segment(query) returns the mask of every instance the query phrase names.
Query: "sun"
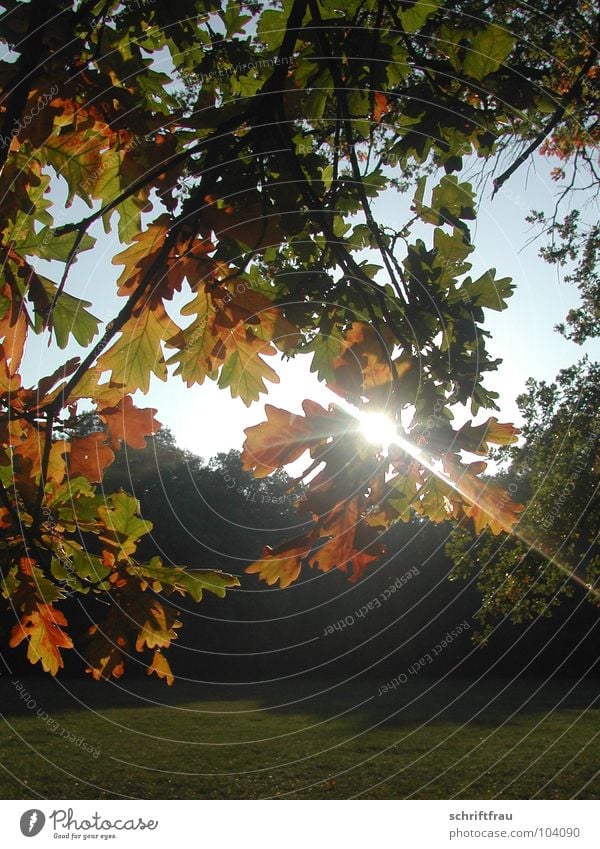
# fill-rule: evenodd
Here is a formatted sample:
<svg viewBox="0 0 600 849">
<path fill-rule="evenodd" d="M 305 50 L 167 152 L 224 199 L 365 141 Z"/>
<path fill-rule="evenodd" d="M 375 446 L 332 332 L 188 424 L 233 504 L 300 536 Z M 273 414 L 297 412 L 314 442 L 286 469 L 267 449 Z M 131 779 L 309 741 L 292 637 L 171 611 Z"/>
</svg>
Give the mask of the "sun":
<svg viewBox="0 0 600 849">
<path fill-rule="evenodd" d="M 393 422 L 384 413 L 363 413 L 359 415 L 360 432 L 367 441 L 373 444 L 385 446 L 398 441 L 398 434 L 397 429 Z"/>
</svg>

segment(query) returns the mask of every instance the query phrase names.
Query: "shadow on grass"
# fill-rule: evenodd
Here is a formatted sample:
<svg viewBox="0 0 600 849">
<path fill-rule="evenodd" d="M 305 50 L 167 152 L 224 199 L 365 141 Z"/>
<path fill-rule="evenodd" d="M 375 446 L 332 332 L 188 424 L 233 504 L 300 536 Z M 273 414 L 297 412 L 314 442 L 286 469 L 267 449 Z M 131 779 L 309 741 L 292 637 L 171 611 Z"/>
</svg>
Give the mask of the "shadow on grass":
<svg viewBox="0 0 600 849">
<path fill-rule="evenodd" d="M 55 679 L 41 675 L 5 675 L 0 676 L 0 716 L 9 717 L 26 716 L 39 708 L 55 716 L 91 711 L 101 714 L 111 709 L 172 709 L 190 713 L 238 716 L 270 712 L 293 715 L 313 716 L 321 720 L 334 716 L 361 714 L 366 725 L 381 724 L 400 727 L 425 722 L 474 723 L 483 727 L 494 727 L 510 718 L 533 714 L 545 714 L 554 710 L 582 711 L 600 704 L 600 690 L 597 679 L 590 677 L 579 681 L 566 678 L 467 678 L 447 677 L 439 679 L 421 674 L 382 693 L 382 688 L 390 679 L 356 677 L 352 679 L 294 678 L 265 684 L 247 683 L 218 685 L 177 680 L 171 688 L 155 679 L 125 678 L 120 681 L 98 682 L 89 679 L 59 677 Z"/>
</svg>

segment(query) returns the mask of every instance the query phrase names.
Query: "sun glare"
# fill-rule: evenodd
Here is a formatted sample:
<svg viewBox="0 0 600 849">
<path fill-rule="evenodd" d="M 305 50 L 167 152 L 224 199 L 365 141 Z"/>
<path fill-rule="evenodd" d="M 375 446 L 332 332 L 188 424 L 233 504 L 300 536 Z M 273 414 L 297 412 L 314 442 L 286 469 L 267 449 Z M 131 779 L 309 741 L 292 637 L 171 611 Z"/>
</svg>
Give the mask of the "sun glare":
<svg viewBox="0 0 600 849">
<path fill-rule="evenodd" d="M 383 413 L 364 413 L 359 417 L 360 425 L 360 430 L 364 438 L 372 444 L 385 446 L 398 441 L 398 437 L 397 428 L 389 418 Z"/>
</svg>

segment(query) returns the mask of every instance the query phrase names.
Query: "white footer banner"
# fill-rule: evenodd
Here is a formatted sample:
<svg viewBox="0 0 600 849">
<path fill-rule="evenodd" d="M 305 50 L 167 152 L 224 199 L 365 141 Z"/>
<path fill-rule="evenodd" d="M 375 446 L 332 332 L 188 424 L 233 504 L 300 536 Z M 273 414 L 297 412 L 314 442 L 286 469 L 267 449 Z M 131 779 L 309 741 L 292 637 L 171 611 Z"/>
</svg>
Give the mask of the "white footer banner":
<svg viewBox="0 0 600 849">
<path fill-rule="evenodd" d="M 217 849 L 317 849 L 328 847 L 356 849 L 379 845 L 388 849 L 457 847 L 521 847 L 596 849 L 600 846 L 600 802 L 584 800 L 496 801 L 290 801 L 286 800 L 108 801 L 12 801 L 0 801 L 3 845 L 9 848 L 27 846 L 39 848 L 73 843 L 130 847 L 207 847 Z"/>
</svg>

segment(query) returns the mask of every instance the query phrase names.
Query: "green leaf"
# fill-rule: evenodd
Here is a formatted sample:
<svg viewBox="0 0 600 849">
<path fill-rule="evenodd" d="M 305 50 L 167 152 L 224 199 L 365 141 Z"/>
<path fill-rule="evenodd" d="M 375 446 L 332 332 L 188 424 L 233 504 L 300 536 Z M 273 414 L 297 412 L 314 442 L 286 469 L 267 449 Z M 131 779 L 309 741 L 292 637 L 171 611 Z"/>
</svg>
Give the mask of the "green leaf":
<svg viewBox="0 0 600 849">
<path fill-rule="evenodd" d="M 98 556 L 91 554 L 74 541 L 65 538 L 60 541 L 60 550 L 52 559 L 51 569 L 53 577 L 81 593 L 90 592 L 86 582 L 96 583 L 105 579 L 110 573 L 110 569 L 104 566 L 101 560 Z M 103 589 L 108 587 L 104 584 Z"/>
<path fill-rule="evenodd" d="M 456 175 L 445 175 L 433 190 L 431 207 L 433 211 L 439 213 L 438 220 L 431 222 L 443 224 L 450 222 L 456 219 L 475 219 L 475 196 L 470 183 L 459 183 Z"/>
<path fill-rule="evenodd" d="M 332 364 L 334 359 L 339 356 L 342 350 L 342 345 L 340 336 L 333 330 L 328 333 L 319 333 L 308 343 L 302 349 L 302 353 L 308 352 L 312 352 L 313 356 L 310 368 L 311 373 L 316 371 L 319 381 L 333 381 L 335 376 Z"/>
<path fill-rule="evenodd" d="M 63 291 L 56 300 L 50 318 L 50 324 L 53 330 L 58 346 L 63 350 L 67 346 L 71 334 L 82 347 L 88 346 L 98 331 L 100 320 L 94 316 L 86 309 L 92 305 L 92 303 L 75 297 Z M 50 301 L 54 298 L 58 288 L 52 281 L 40 276 L 39 278 Z"/>
<path fill-rule="evenodd" d="M 107 497 L 106 504 L 98 508 L 98 515 L 104 524 L 109 534 L 108 538 L 99 537 L 112 545 L 116 544 L 125 555 L 132 554 L 136 549 L 139 538 L 151 532 L 153 526 L 151 522 L 142 519 L 139 515 L 140 506 L 138 500 L 124 492 L 116 492 Z"/>
<path fill-rule="evenodd" d="M 225 597 L 226 589 L 239 586 L 239 579 L 222 571 L 185 569 L 176 566 L 170 567 L 164 566 L 159 557 L 153 557 L 149 563 L 129 568 L 129 571 L 145 579 L 158 582 L 162 585 L 166 585 L 183 595 L 187 593 L 197 602 L 201 601 L 204 591 L 208 591 L 221 598 Z"/>
<path fill-rule="evenodd" d="M 232 91 L 233 91 L 243 97 L 252 97 L 256 94 L 263 84 L 263 81 L 260 76 L 254 73 L 250 73 L 231 79 Z"/>
<path fill-rule="evenodd" d="M 398 514 L 398 518 L 404 522 L 409 522 L 411 518 L 411 507 L 415 506 L 415 500 L 417 496 L 417 492 L 416 483 L 414 477 L 409 474 L 399 474 L 388 482 L 392 488 L 388 497 L 390 505 Z"/>
<path fill-rule="evenodd" d="M 109 234 L 111 217 L 117 212 L 118 216 L 117 228 L 120 241 L 125 244 L 130 243 L 140 233 L 141 225 L 141 212 L 147 204 L 146 192 L 140 191 L 129 196 L 116 207 L 103 215 L 104 231 Z M 125 188 L 123 170 L 123 151 L 116 151 L 104 158 L 102 171 L 98 176 L 94 189 L 94 197 L 100 199 L 103 205 L 106 205 L 122 194 Z"/>
<path fill-rule="evenodd" d="M 329 92 L 321 88 L 313 88 L 306 100 L 304 108 L 308 117 L 313 120 L 321 118 L 323 116 L 325 109 Z"/>
<path fill-rule="evenodd" d="M 424 25 L 428 18 L 433 15 L 441 4 L 443 0 L 417 0 L 411 7 L 400 12 L 399 17 L 403 27 L 406 33 L 413 33 L 419 30 Z"/>
<path fill-rule="evenodd" d="M 419 499 L 415 505 L 419 513 L 425 516 L 435 523 L 444 521 L 452 517 L 452 496 L 455 494 L 452 488 L 433 473 L 428 479 L 424 485 L 419 491 Z"/>
<path fill-rule="evenodd" d="M 239 4 L 230 4 L 225 12 L 220 13 L 221 19 L 225 27 L 225 37 L 230 38 L 236 34 L 244 34 L 246 23 L 252 19 L 252 15 L 245 15 L 241 13 Z"/>
<path fill-rule="evenodd" d="M 66 206 L 70 206 L 76 196 L 81 197 L 91 208 L 92 204 L 92 194 L 99 175 L 103 170 L 101 150 L 106 143 L 105 139 L 97 133 L 84 134 L 77 131 L 68 131 L 58 135 L 54 134 L 49 137 L 41 149 L 41 154 L 45 161 L 55 169 L 67 182 L 68 194 Z"/>
<path fill-rule="evenodd" d="M 479 307 L 486 307 L 497 311 L 501 311 L 508 307 L 505 299 L 511 296 L 515 287 L 512 283 L 512 279 L 508 277 L 495 279 L 496 269 L 491 268 L 475 281 L 469 277 L 464 280 L 456 295 L 466 300 Z"/>
<path fill-rule="evenodd" d="M 481 81 L 488 75 L 499 69 L 511 52 L 515 43 L 515 39 L 507 29 L 496 24 L 492 24 L 478 32 L 475 36 L 463 62 L 463 71 L 474 79 Z"/>
<path fill-rule="evenodd" d="M 69 256 L 78 234 L 74 232 L 59 235 L 49 226 L 45 226 L 36 234 L 30 229 L 26 237 L 19 241 L 15 241 L 15 248 L 21 256 L 34 256 L 44 259 L 66 262 Z M 77 248 L 78 253 L 91 249 L 96 243 L 96 239 L 85 233 Z"/>
<path fill-rule="evenodd" d="M 220 388 L 229 387 L 232 397 L 240 397 L 247 407 L 260 398 L 261 393 L 267 393 L 266 380 L 275 383 L 279 383 L 279 375 L 261 358 L 265 355 L 273 355 L 277 350 L 240 326 L 230 333 L 225 344 L 226 352 L 226 359 L 219 376 L 218 384 Z"/>
<path fill-rule="evenodd" d="M 258 23 L 257 30 L 258 36 L 262 42 L 266 44 L 270 50 L 275 51 L 280 47 L 285 35 L 291 4 L 286 0 L 283 4 L 283 10 L 279 10 L 267 9 L 261 13 Z M 309 15 L 308 4 L 305 17 Z"/>
<path fill-rule="evenodd" d="M 181 309 L 181 315 L 197 314 L 196 320 L 183 331 L 180 335 L 169 342 L 168 347 L 176 346 L 180 349 L 167 360 L 167 364 L 178 363 L 174 375 L 180 375 L 189 388 L 195 383 L 202 384 L 207 376 L 212 379 L 216 379 L 218 371 L 215 367 L 215 359 L 211 355 L 217 341 L 212 330 L 212 325 L 215 314 L 215 308 L 211 297 L 203 287 L 196 294 L 193 300 Z"/>
<path fill-rule="evenodd" d="M 472 245 L 465 241 L 464 236 L 459 230 L 455 229 L 451 235 L 438 227 L 434 232 L 434 247 L 439 257 L 441 263 L 451 263 L 462 268 L 466 267 L 469 268 L 470 264 L 463 263 L 466 258 L 475 249 Z"/>
<path fill-rule="evenodd" d="M 146 394 L 149 388 L 151 372 L 164 381 L 167 377 L 167 369 L 162 350 L 162 343 L 177 334 L 179 330 L 163 311 L 145 309 L 141 315 L 130 319 L 124 327 L 121 336 L 113 346 L 98 359 L 98 366 L 111 372 L 111 382 L 122 384 L 124 393 L 140 390 Z"/>
</svg>

